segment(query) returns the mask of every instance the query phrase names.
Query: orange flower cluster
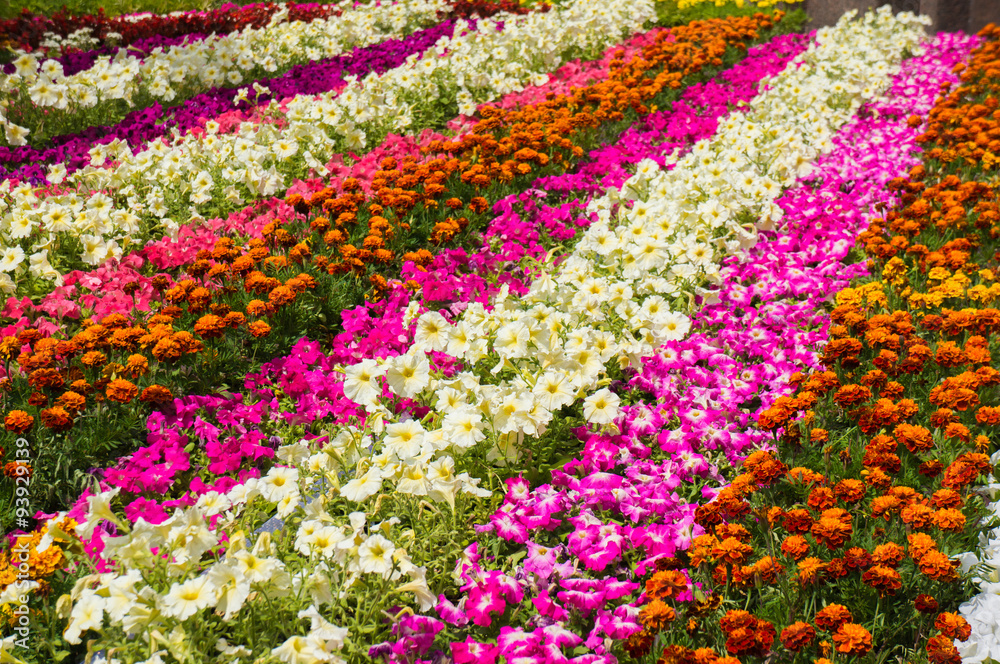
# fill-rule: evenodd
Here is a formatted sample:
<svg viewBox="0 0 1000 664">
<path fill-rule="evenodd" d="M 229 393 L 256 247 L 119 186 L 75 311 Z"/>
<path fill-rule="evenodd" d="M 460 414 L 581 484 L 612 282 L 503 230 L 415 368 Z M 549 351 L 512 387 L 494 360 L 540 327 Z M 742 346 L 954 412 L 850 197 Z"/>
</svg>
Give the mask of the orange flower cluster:
<svg viewBox="0 0 1000 664">
<path fill-rule="evenodd" d="M 49 533 L 48 526 L 43 526 L 38 530 L 29 534 L 19 535 L 10 542 L 10 550 L 0 551 L 0 593 L 13 584 L 24 578 L 25 571 L 19 567 L 26 562 L 27 567 L 26 578 L 39 582 L 39 587 L 33 592 L 43 594 L 48 590 L 48 579 L 60 570 L 65 560 L 61 544 L 69 543 L 74 536 L 73 530 L 77 524 L 73 519 L 67 517 L 58 524 L 59 530 L 52 533 L 52 543 L 43 551 L 38 551 L 38 546 L 41 542 L 42 537 Z M 16 618 L 9 610 L 14 607 L 6 605 L 7 612 L 0 612 L 0 617 L 5 617 L 8 621 Z"/>
</svg>

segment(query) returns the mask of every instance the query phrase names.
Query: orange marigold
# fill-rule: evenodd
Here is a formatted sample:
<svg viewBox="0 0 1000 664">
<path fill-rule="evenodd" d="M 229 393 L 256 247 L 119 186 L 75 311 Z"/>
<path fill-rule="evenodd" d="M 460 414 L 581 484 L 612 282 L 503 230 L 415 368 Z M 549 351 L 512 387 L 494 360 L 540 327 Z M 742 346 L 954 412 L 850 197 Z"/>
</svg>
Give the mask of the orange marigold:
<svg viewBox="0 0 1000 664">
<path fill-rule="evenodd" d="M 119 403 L 126 404 L 137 398 L 139 392 L 137 386 L 125 379 L 116 379 L 109 382 L 105 392 L 108 399 Z"/>
<path fill-rule="evenodd" d="M 295 300 L 296 296 L 295 292 L 287 286 L 282 285 L 276 287 L 271 290 L 268 296 L 270 304 L 276 307 L 282 306 Z"/>
<path fill-rule="evenodd" d="M 126 364 L 126 368 L 134 379 L 148 372 L 149 367 L 148 360 L 144 355 L 138 354 L 133 354 L 128 357 Z"/>
<path fill-rule="evenodd" d="M 924 504 L 917 503 L 908 505 L 901 510 L 900 515 L 902 521 L 915 529 L 923 529 L 928 527 L 933 523 L 934 509 Z"/>
<path fill-rule="evenodd" d="M 80 361 L 83 365 L 91 368 L 102 365 L 107 361 L 107 357 L 103 352 L 97 351 L 89 351 L 80 358 Z"/>
<path fill-rule="evenodd" d="M 937 600 L 931 596 L 926 594 L 919 594 L 914 601 L 915 608 L 922 613 L 931 613 L 937 610 L 938 606 L 939 606 Z"/>
<path fill-rule="evenodd" d="M 753 552 L 753 548 L 733 537 L 727 537 L 716 545 L 712 550 L 712 554 L 715 559 L 720 559 L 730 564 L 737 565 L 741 565 Z"/>
<path fill-rule="evenodd" d="M 255 321 L 249 324 L 248 329 L 251 335 L 256 338 L 261 338 L 267 336 L 271 331 L 271 326 L 263 321 Z"/>
<path fill-rule="evenodd" d="M 639 616 L 640 620 L 647 629 L 655 632 L 665 629 L 676 617 L 676 613 L 674 609 L 659 599 L 655 599 L 641 609 Z"/>
<path fill-rule="evenodd" d="M 194 327 L 194 332 L 207 339 L 217 338 L 223 336 L 226 328 L 226 323 L 223 318 L 214 314 L 208 314 L 199 318 Z"/>
<path fill-rule="evenodd" d="M 687 590 L 689 586 L 687 578 L 684 573 L 678 570 L 666 570 L 657 572 L 646 583 L 646 591 L 648 596 L 653 599 L 663 599 L 675 597 L 685 590 Z"/>
<path fill-rule="evenodd" d="M 862 581 L 867 585 L 879 591 L 880 595 L 891 595 L 901 588 L 902 584 L 902 578 L 898 571 L 890 567 L 883 565 L 874 565 L 862 574 Z"/>
<path fill-rule="evenodd" d="M 904 551 L 899 545 L 893 542 L 889 542 L 877 546 L 872 553 L 871 558 L 874 564 L 895 568 L 899 565 L 904 556 Z"/>
<path fill-rule="evenodd" d="M 56 406 L 61 406 L 71 412 L 78 412 L 84 409 L 86 405 L 86 397 L 74 391 L 70 390 L 62 394 L 55 402 Z"/>
<path fill-rule="evenodd" d="M 782 630 L 780 638 L 786 649 L 795 652 L 801 650 L 811 644 L 816 635 L 816 630 L 810 623 L 798 621 Z"/>
<path fill-rule="evenodd" d="M 822 516 L 819 521 L 812 526 L 811 532 L 816 539 L 818 543 L 825 545 L 828 549 L 832 550 L 841 546 L 850 538 L 853 533 L 852 525 L 849 520 L 845 521 L 841 519 L 827 516 Z"/>
<path fill-rule="evenodd" d="M 872 563 L 873 557 L 866 549 L 859 547 L 851 547 L 845 552 L 844 557 L 845 564 L 852 569 L 863 569 L 869 567 Z"/>
<path fill-rule="evenodd" d="M 22 410 L 13 410 L 6 415 L 4 422 L 6 430 L 18 435 L 22 434 L 31 429 L 34 424 L 34 417 Z"/>
<path fill-rule="evenodd" d="M 24 461 L 11 461 L 4 465 L 3 470 L 3 474 L 7 477 L 12 479 L 20 477 L 31 477 L 33 473 L 33 469 L 31 465 Z"/>
<path fill-rule="evenodd" d="M 847 408 L 869 400 L 872 396 L 872 391 L 867 387 L 853 384 L 843 386 L 834 394 L 834 401 L 843 408 Z"/>
<path fill-rule="evenodd" d="M 872 637 L 869 631 L 862 626 L 855 623 L 845 623 L 834 633 L 833 638 L 838 652 L 853 656 L 862 656 L 866 654 L 871 650 L 872 644 Z"/>
<path fill-rule="evenodd" d="M 40 412 L 40 418 L 43 426 L 56 432 L 60 432 L 68 430 L 73 427 L 73 417 L 66 409 L 60 406 L 53 406 L 55 407 L 45 409 Z"/>
<path fill-rule="evenodd" d="M 801 583 L 806 584 L 818 581 L 819 575 L 826 567 L 826 563 L 816 557 L 807 557 L 798 562 L 798 578 Z"/>
<path fill-rule="evenodd" d="M 958 532 L 964 529 L 966 522 L 966 517 L 961 511 L 951 508 L 945 508 L 939 510 L 933 514 L 933 521 L 934 525 L 943 530 Z"/>
<path fill-rule="evenodd" d="M 928 661 L 932 664 L 961 664 L 962 659 L 952 639 L 943 634 L 939 634 L 929 639 L 926 648 L 928 656 Z"/>
<path fill-rule="evenodd" d="M 949 612 L 944 612 L 939 614 L 935 621 L 934 626 L 943 633 L 946 637 L 966 641 L 971 635 L 971 627 L 967 621 L 961 616 L 955 613 Z"/>
<path fill-rule="evenodd" d="M 806 539 L 799 535 L 790 535 L 784 539 L 781 546 L 781 550 L 786 556 L 795 560 L 801 560 L 809 551 L 809 545 Z"/>
<path fill-rule="evenodd" d="M 158 385 L 151 385 L 143 390 L 139 398 L 140 401 L 146 403 L 165 403 L 173 400 L 173 394 L 168 388 Z"/>
<path fill-rule="evenodd" d="M 866 492 L 866 487 L 861 481 L 854 479 L 846 479 L 837 483 L 834 487 L 834 493 L 844 501 L 851 504 L 858 502 L 863 498 Z"/>
<path fill-rule="evenodd" d="M 895 427 L 893 433 L 897 440 L 905 446 L 910 452 L 915 454 L 929 451 L 933 448 L 934 444 L 932 436 L 929 430 L 921 426 L 912 425 L 904 423 Z"/>
<path fill-rule="evenodd" d="M 783 517 L 783 525 L 785 529 L 792 533 L 801 532 L 807 532 L 813 527 L 813 519 L 808 510 L 797 508 L 799 509 L 788 510 Z"/>
<path fill-rule="evenodd" d="M 937 580 L 950 580 L 956 577 L 955 566 L 957 565 L 943 553 L 937 550 L 931 550 L 924 554 L 919 560 L 918 566 L 921 572 L 930 578 Z"/>
<path fill-rule="evenodd" d="M 841 625 L 852 622 L 853 617 L 849 610 L 844 606 L 840 604 L 830 604 L 817 612 L 814 622 L 821 629 L 831 632 L 835 632 Z"/>
</svg>

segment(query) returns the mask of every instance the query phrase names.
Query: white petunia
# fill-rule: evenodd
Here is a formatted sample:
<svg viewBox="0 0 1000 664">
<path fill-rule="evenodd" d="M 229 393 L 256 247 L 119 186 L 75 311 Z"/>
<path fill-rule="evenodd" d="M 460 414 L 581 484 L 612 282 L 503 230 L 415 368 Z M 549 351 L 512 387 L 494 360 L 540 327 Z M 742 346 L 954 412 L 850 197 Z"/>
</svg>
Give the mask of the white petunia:
<svg viewBox="0 0 1000 664">
<path fill-rule="evenodd" d="M 584 416 L 589 423 L 601 425 L 613 423 L 619 414 L 619 410 L 620 398 L 605 387 L 584 400 Z"/>
<path fill-rule="evenodd" d="M 385 361 L 387 366 L 386 379 L 392 391 L 403 398 L 413 398 L 429 385 L 430 379 L 430 367 L 427 357 L 422 351 L 412 351 L 408 353 Z"/>
<path fill-rule="evenodd" d="M 176 618 L 181 621 L 186 620 L 199 611 L 215 603 L 217 598 L 217 587 L 206 574 L 189 580 L 183 583 L 173 583 L 167 595 L 161 598 L 161 610 L 165 615 Z"/>
<path fill-rule="evenodd" d="M 381 395 L 381 387 L 377 379 L 385 372 L 374 359 L 364 359 L 359 363 L 345 368 L 344 392 L 346 397 L 357 403 L 363 405 L 373 403 Z"/>
<path fill-rule="evenodd" d="M 299 473 L 298 469 L 289 467 L 273 467 L 259 483 L 259 488 L 261 496 L 270 502 L 277 503 L 293 493 L 298 493 L 298 479 Z"/>
<path fill-rule="evenodd" d="M 392 568 L 392 555 L 395 550 L 395 545 L 385 537 L 376 534 L 369 537 L 360 545 L 358 551 L 359 565 L 362 572 L 378 574 L 385 576 Z"/>
<path fill-rule="evenodd" d="M 5 249 L 0 260 L 0 272 L 12 272 L 25 260 L 25 252 L 19 246 L 15 246 Z"/>
</svg>

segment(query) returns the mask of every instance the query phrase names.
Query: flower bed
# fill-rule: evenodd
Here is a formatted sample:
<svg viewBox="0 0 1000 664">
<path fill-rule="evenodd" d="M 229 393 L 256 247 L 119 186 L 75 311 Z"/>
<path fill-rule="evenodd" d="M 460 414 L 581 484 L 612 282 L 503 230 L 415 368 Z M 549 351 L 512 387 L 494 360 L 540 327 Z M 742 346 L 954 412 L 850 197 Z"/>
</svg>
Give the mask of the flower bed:
<svg viewBox="0 0 1000 664">
<path fill-rule="evenodd" d="M 919 20 L 882 11 L 809 37 L 777 36 L 733 66 L 733 51 L 773 27 L 763 16 L 640 35 L 598 63 L 582 63 L 477 110 L 476 117 L 425 123 L 457 133 L 393 136 L 365 157 L 325 161 L 334 178 L 300 177 L 282 199 L 265 200 L 227 219 L 188 228 L 178 257 L 163 239 L 119 265 L 81 274 L 38 306 L 12 299 L 7 311 L 27 314 L 0 349 L 25 372 L 9 374 L 27 405 L 5 412 L 8 434 L 59 436 L 135 416 L 137 398 L 151 405 L 141 448 L 95 475 L 96 484 L 36 532 L 13 537 L 32 579 L 18 587 L 13 555 L 0 556 L 0 603 L 16 627 L 15 607 L 30 606 L 40 620 L 39 659 L 104 649 L 113 661 L 615 662 L 620 659 L 703 664 L 785 661 L 985 661 L 996 649 L 990 536 L 974 551 L 990 514 L 990 427 L 996 425 L 994 271 L 997 210 L 989 172 L 995 161 L 996 32 L 940 36 L 922 45 Z M 87 286 L 133 299 L 109 300 L 99 320 L 75 320 Z M 295 99 L 275 116 L 286 128 L 310 120 L 305 102 Z M 18 443 L 5 470 L 13 481 L 43 470 L 20 458 Z M 982 593 L 959 611 L 971 575 Z M 516 33 L 483 31 L 483 21 L 469 42 Z M 365 129 L 380 137 L 389 131 L 372 117 Z M 0 650 L 22 656 L 9 635 Z M 714 80 L 684 88 L 714 70 Z"/>
<path fill-rule="evenodd" d="M 497 468 L 510 479 L 508 498 L 521 500 L 532 492 L 527 480 L 519 480 L 512 470 L 528 467 L 528 476 L 564 466 L 559 457 L 569 451 L 562 442 L 573 439 L 570 429 L 589 423 L 592 428 L 585 438 L 585 449 L 593 450 L 593 459 L 568 465 L 562 472 L 552 471 L 556 489 L 550 489 L 549 520 L 557 537 L 559 524 L 551 521 L 555 510 L 562 509 L 561 490 L 574 491 L 592 501 L 588 510 L 607 509 L 622 497 L 606 471 L 617 463 L 616 451 L 605 457 L 616 445 L 628 447 L 614 424 L 625 399 L 629 414 L 640 395 L 629 390 L 601 388 L 602 377 L 612 381 L 629 364 L 639 370 L 639 359 L 674 335 L 680 340 L 688 319 L 677 310 L 691 306 L 696 286 L 705 286 L 704 279 L 694 279 L 683 270 L 658 272 L 694 259 L 644 267 L 624 259 L 606 264 L 604 270 L 624 270 L 621 277 L 640 298 L 631 309 L 625 305 L 634 295 L 621 294 L 623 310 L 614 312 L 615 302 L 609 302 L 607 310 L 587 304 L 593 269 L 582 269 L 578 264 L 604 250 L 608 239 L 599 226 L 592 226 L 552 276 L 536 278 L 520 286 L 513 282 L 502 287 L 491 301 L 493 308 L 488 310 L 473 302 L 463 309 L 418 315 L 420 310 L 405 306 L 406 291 L 390 290 L 377 319 L 369 313 L 354 314 L 346 324 L 345 345 L 339 356 L 323 357 L 312 343 L 300 343 L 293 355 L 265 367 L 265 372 L 276 372 L 278 380 L 272 387 L 258 375 L 249 377 L 271 415 L 260 419 L 258 430 L 266 434 L 296 434 L 326 445 L 326 451 L 318 454 L 304 442 L 279 448 L 279 459 L 290 466 L 275 466 L 259 479 L 219 478 L 208 484 L 200 474 L 192 485 L 196 494 L 164 505 L 168 509 L 189 503 L 198 495 L 202 506 L 183 509 L 190 519 L 204 519 L 203 506 L 252 499 L 248 505 L 265 505 L 263 498 L 277 504 L 278 514 L 308 535 L 298 543 L 285 536 L 262 536 L 246 550 L 239 546 L 219 566 L 236 565 L 245 551 L 257 561 L 286 570 L 292 588 L 296 580 L 317 579 L 315 568 L 302 566 L 304 558 L 288 557 L 298 547 L 300 557 L 313 550 L 313 535 L 320 532 L 321 547 L 333 546 L 326 567 L 331 589 L 349 582 L 354 592 L 384 595 L 395 587 L 413 595 L 420 610 L 426 611 L 436 604 L 440 615 L 456 625 L 442 632 L 443 623 L 431 618 L 406 618 L 406 614 L 396 615 L 392 625 L 374 626 L 369 615 L 352 612 L 337 614 L 340 625 L 350 625 L 351 634 L 394 633 L 394 642 L 376 648 L 372 655 L 400 653 L 431 646 L 435 633 L 452 638 L 464 619 L 472 622 L 466 629 L 486 628 L 496 617 L 494 613 L 527 601 L 523 584 L 533 577 L 513 577 L 513 569 L 490 561 L 489 554 L 497 555 L 499 551 L 468 549 L 464 583 L 469 597 L 465 602 L 450 589 L 443 599 L 439 595 L 450 586 L 443 569 L 424 549 L 428 542 L 446 542 L 456 557 L 467 544 L 449 537 L 448 514 L 490 511 L 490 496 L 497 495 L 493 473 L 480 482 L 483 467 Z M 567 543 L 588 573 L 559 560 L 556 547 L 531 549 L 527 558 L 534 572 L 549 577 L 556 569 L 563 585 L 545 599 L 531 589 L 534 610 L 558 615 L 561 606 L 576 607 L 582 622 L 556 628 L 551 625 L 535 625 L 540 631 L 530 635 L 507 620 L 494 646 L 475 631 L 463 642 L 460 636 L 454 652 L 457 657 L 482 657 L 482 648 L 514 657 L 522 650 L 547 645 L 557 648 L 585 644 L 598 657 L 603 657 L 604 637 L 624 638 L 640 627 L 636 609 L 629 608 L 629 598 L 635 601 L 636 582 L 627 578 L 617 581 L 597 576 L 623 554 L 623 537 L 639 537 L 640 532 L 625 533 L 621 526 L 600 525 L 583 514 L 569 519 L 580 536 Z M 835 84 L 819 83 L 817 78 L 801 78 L 805 72 L 829 72 L 831 68 L 821 66 L 811 69 L 793 67 L 772 83 L 770 89 L 753 102 L 749 115 L 738 115 L 725 122 L 718 139 L 696 148 L 691 157 L 683 157 L 675 167 L 659 175 L 653 163 L 639 164 L 639 175 L 629 179 L 620 197 L 632 196 L 639 200 L 628 209 L 620 205 L 617 213 L 631 216 L 622 228 L 638 227 L 643 202 L 649 204 L 660 194 L 657 185 L 692 178 L 720 178 L 719 174 L 698 172 L 698 158 L 722 149 L 744 130 L 761 122 L 755 114 L 769 112 L 790 122 L 801 115 L 791 110 L 776 113 L 777 101 L 796 85 L 838 95 Z M 839 33 L 824 33 L 817 38 L 827 46 L 811 49 L 806 59 L 814 63 L 838 57 L 842 50 L 834 46 L 838 38 L 852 43 L 871 34 L 871 48 L 863 49 L 869 60 L 852 60 L 854 75 L 871 82 L 868 90 L 862 84 L 853 92 L 860 100 L 886 87 L 892 65 L 917 31 L 882 15 L 857 31 L 845 25 Z M 353 639 L 345 640 L 343 632 L 329 632 L 332 626 L 314 622 L 311 632 L 272 646 L 274 657 L 293 657 L 290 653 L 325 648 L 353 653 L 365 652 Z M 156 509 L 145 498 L 131 506 L 131 518 L 143 513 L 164 526 L 145 527 L 142 520 L 131 524 L 116 516 L 117 529 L 133 533 L 114 542 L 114 550 L 126 555 L 128 539 L 141 532 L 144 538 L 167 537 L 179 517 L 155 516 Z M 221 439 L 219 427 L 196 414 L 196 410 L 185 408 L 177 412 L 182 430 L 192 428 L 211 445 L 220 462 L 250 450 L 224 449 L 232 440 Z M 217 424 L 245 426 L 257 417 L 245 402 L 224 397 L 192 399 L 189 404 L 225 416 Z M 108 512 L 100 506 L 113 497 L 111 493 L 92 497 L 79 505 L 73 515 L 81 522 L 80 531 L 92 547 L 104 548 L 112 541 L 102 535 L 92 536 L 95 518 L 106 518 Z M 816 157 L 816 149 L 805 143 L 782 146 L 788 160 L 784 173 L 773 171 L 776 181 L 790 184 L 800 175 L 807 176 L 804 164 Z M 199 610 L 198 601 L 218 602 L 218 589 L 181 588 L 177 586 L 194 604 L 164 604 L 163 619 L 184 621 Z M 91 613 L 102 604 L 95 588 L 81 587 L 67 635 L 72 641 L 89 623 Z M 762 208 L 778 217 L 772 204 L 779 193 L 769 194 L 766 190 L 732 199 L 735 216 L 741 207 Z M 825 118 L 814 118 L 818 141 L 832 137 L 838 125 L 849 120 L 852 112 L 832 110 Z M 396 514 L 402 523 L 366 527 L 360 513 L 354 516 L 350 530 L 338 521 L 359 503 L 369 512 L 366 520 Z M 717 245 L 708 244 L 714 261 L 738 247 L 738 235 L 727 238 L 725 222 L 716 226 Z M 169 429 L 162 429 L 148 460 L 155 466 L 166 452 L 177 460 L 175 444 Z M 678 481 L 708 472 L 707 461 L 689 454 L 684 467 L 675 468 Z M 352 410 L 341 408 L 332 413 L 338 422 L 316 428 L 312 414 L 339 402 L 347 406 L 346 398 L 356 403 Z M 654 422 L 661 415 L 648 411 L 633 425 L 638 437 L 665 427 Z M 548 369 L 534 367 L 539 358 L 527 356 L 520 349 L 528 344 L 546 343 Z M 640 547 L 652 550 L 648 565 L 667 552 L 656 549 L 664 540 L 664 533 L 654 530 Z M 340 363 L 362 357 L 386 358 L 378 362 L 367 360 L 345 367 L 344 381 L 324 379 Z M 622 316 L 649 322 L 623 337 L 613 321 Z M 573 473 L 590 463 L 596 464 L 586 486 L 574 485 Z M 325 582 L 301 587 L 311 601 L 323 601 Z M 672 303 L 643 291 L 639 281 L 657 280 L 656 290 L 674 298 Z M 105 548 L 106 558 L 141 566 L 160 563 L 123 557 Z M 599 219 L 612 220 L 609 200 L 591 206 Z M 707 209 L 689 222 L 711 228 L 715 216 Z M 260 519 L 254 506 L 242 514 L 243 529 Z M 506 510 L 494 516 L 491 530 L 510 525 Z M 639 463 L 633 480 L 648 483 L 647 473 L 653 467 Z M 164 655 L 182 647 L 187 640 L 177 636 L 174 642 L 164 644 Z M 415 320 L 412 339 L 398 337 L 408 319 Z M 191 636 L 205 624 L 185 621 L 182 634 Z M 858 108 L 859 102 L 840 96 L 835 103 L 843 109 Z M 203 552 L 194 547 L 191 556 L 176 564 L 190 567 Z M 426 392 L 432 365 L 438 382 L 435 393 Z M 765 135 L 780 142 L 785 136 L 776 119 L 773 133 Z M 625 257 L 620 245 L 607 250 L 608 257 Z M 545 529 L 544 515 L 539 513 L 531 527 Z M 479 391 L 488 392 L 482 409 L 471 409 L 480 399 Z M 663 488 L 670 492 L 678 488 L 665 475 Z M 601 537 L 601 551 L 589 546 L 592 537 Z M 505 297 L 511 289 L 524 294 L 517 301 Z M 765 153 L 774 143 L 763 141 L 755 147 Z M 581 319 L 570 326 L 567 311 L 575 312 Z M 273 429 L 271 423 L 280 420 L 291 430 Z M 541 306 L 550 298 L 557 298 L 560 307 Z M 553 277 L 566 287 L 561 291 L 552 290 Z M 61 538 L 53 521 L 49 524 L 51 537 Z M 629 443 L 642 459 L 640 440 Z M 323 525 L 323 513 L 334 515 L 331 525 Z M 306 479 L 320 476 L 324 480 L 314 487 Z M 662 502 L 653 502 L 651 513 L 663 508 Z M 404 411 L 422 420 L 399 418 Z M 305 500 L 312 501 L 308 512 L 302 512 Z M 679 288 L 671 292 L 669 286 L 672 278 Z M 706 262 L 701 268 L 708 274 L 712 264 Z M 216 546 L 209 539 L 196 546 Z M 394 490 L 382 489 L 388 478 Z M 396 524 L 413 532 L 396 532 Z M 742 226 L 747 244 L 753 239 Z M 525 317 L 518 313 L 530 309 L 533 315 Z M 529 495 L 545 494 L 544 486 Z M 436 510 L 446 518 L 430 518 Z M 621 363 L 608 363 L 614 357 L 622 357 Z M 469 382 L 474 372 L 478 388 Z M 488 333 L 486 346 L 478 340 Z M 273 579 L 261 580 L 269 589 Z M 288 408 L 301 399 L 302 407 Z M 698 175 L 685 176 L 687 168 Z M 236 585 L 234 599 L 242 593 Z M 609 322 L 605 329 L 599 315 Z M 455 319 L 461 321 L 452 333 Z M 587 335 L 587 325 L 596 331 Z M 483 491 L 486 483 L 493 491 Z M 454 357 L 464 361 L 457 366 Z M 573 375 L 560 375 L 570 369 Z M 347 557 L 339 559 L 341 549 Z M 146 480 L 156 481 L 151 473 Z M 645 515 L 633 512 L 641 520 Z M 136 592 L 134 586 L 124 592 Z M 254 610 L 250 603 L 244 610 Z"/>
</svg>

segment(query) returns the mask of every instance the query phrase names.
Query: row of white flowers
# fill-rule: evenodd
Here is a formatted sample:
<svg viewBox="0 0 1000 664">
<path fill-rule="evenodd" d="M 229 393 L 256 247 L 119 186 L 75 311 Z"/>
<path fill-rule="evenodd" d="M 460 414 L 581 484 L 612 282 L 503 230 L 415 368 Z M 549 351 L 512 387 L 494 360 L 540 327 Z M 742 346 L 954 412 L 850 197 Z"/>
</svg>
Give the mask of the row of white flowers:
<svg viewBox="0 0 1000 664">
<path fill-rule="evenodd" d="M 40 197 L 27 185 L 11 188 L 9 182 L 0 183 L 0 290 L 14 292 L 18 274 L 58 283 L 68 258 L 95 265 L 110 257 L 116 257 L 155 232 L 173 233 L 188 220 L 238 209 L 246 200 L 282 192 L 291 179 L 325 171 L 323 163 L 338 151 L 362 150 L 392 130 L 423 127 L 435 112 L 453 114 L 456 101 L 479 104 L 520 88 L 570 58 L 596 53 L 635 32 L 655 14 L 651 0 L 626 1 L 577 0 L 570 5 L 544 13 L 521 16 L 502 14 L 480 22 L 475 32 L 460 20 L 452 38 L 442 38 L 434 50 L 380 76 L 370 75 L 338 95 L 305 96 L 290 103 L 286 115 L 274 101 L 268 109 L 280 121 L 274 124 L 244 123 L 234 134 L 218 134 L 210 122 L 207 135 L 185 134 L 167 142 L 157 141 L 135 153 L 121 141 L 92 150 L 96 164 L 111 158 L 117 164 L 109 168 L 86 167 L 65 179 L 65 166 L 53 166 L 49 180 L 72 187 L 70 194 Z"/>
<path fill-rule="evenodd" d="M 142 59 L 121 48 L 115 57 L 103 56 L 88 70 L 65 76 L 61 64 L 52 58 L 41 62 L 32 54 L 25 53 L 15 60 L 16 72 L 8 76 L 0 75 L 0 99 L 7 99 L 7 107 L 0 115 L 3 136 L 10 145 L 24 145 L 31 131 L 40 123 L 64 123 L 69 130 L 80 111 L 126 102 L 129 107 L 141 108 L 156 100 L 167 102 L 188 98 L 216 86 L 237 84 L 305 62 L 334 56 L 352 47 L 368 45 L 405 34 L 416 26 L 430 24 L 447 5 L 446 0 L 401 0 L 397 2 L 377 2 L 352 8 L 353 2 L 342 0 L 342 15 L 308 22 L 288 20 L 288 7 L 278 11 L 264 28 L 248 27 L 240 31 L 155 51 Z M 5 118 L 24 116 L 29 127 L 22 126 Z"/>
<path fill-rule="evenodd" d="M 512 299 L 503 290 L 490 309 L 472 304 L 453 322 L 412 304 L 409 313 L 416 326 L 414 347 L 399 357 L 365 361 L 345 368 L 345 393 L 369 411 L 365 427 L 339 426 L 319 451 L 302 441 L 279 448 L 279 458 L 286 463 L 223 494 L 210 494 L 157 527 L 140 522 L 130 531 L 124 523 L 103 554 L 120 565 L 117 572 L 88 577 L 73 592 L 67 635 L 78 640 L 86 629 L 114 626 L 138 638 L 121 640 L 124 648 L 152 644 L 164 658 L 182 645 L 198 611 L 211 607 L 226 617 L 245 621 L 252 595 L 282 597 L 291 587 L 308 606 L 298 616 L 311 621 L 311 629 L 272 650 L 281 661 L 309 662 L 334 661 L 345 634 L 315 617 L 345 595 L 355 580 L 369 574 L 393 584 L 392 591 L 413 593 L 422 609 L 433 604 L 423 569 L 414 566 L 400 540 L 389 539 L 391 523 L 365 528 L 364 502 L 375 498 L 430 500 L 453 504 L 461 494 L 484 495 L 476 479 L 460 472 L 465 454 L 485 455 L 499 464 L 519 454 L 550 426 L 562 406 L 579 407 L 589 425 L 614 428 L 620 399 L 606 387 L 611 368 L 632 366 L 666 340 L 682 338 L 689 328 L 684 310 L 696 287 L 717 271 L 722 255 L 753 242 L 753 231 L 739 220 L 758 213 L 774 221 L 773 199 L 823 150 L 831 133 L 864 101 L 883 91 L 906 49 L 916 49 L 923 30 L 913 15 L 882 12 L 858 22 L 844 22 L 817 34 L 817 44 L 773 81 L 745 116 L 733 114 L 716 137 L 666 173 L 645 162 L 624 190 L 594 205 L 602 218 L 560 265 L 548 264 L 525 298 Z M 252 514 L 275 505 L 294 533 L 279 552 L 268 534 L 251 543 Z M 387 387 L 393 399 L 415 399 L 433 408 L 423 420 L 399 420 L 383 395 Z M 77 532 L 88 534 L 103 520 L 117 521 L 108 508 L 112 492 L 90 498 L 90 510 Z M 447 379 L 431 370 L 429 352 L 439 350 L 463 361 L 465 369 Z M 717 163 L 732 156 L 750 179 L 726 181 Z M 229 534 L 225 559 L 201 561 L 223 531 Z M 170 561 L 148 554 L 151 546 L 174 552 Z M 220 515 L 214 533 L 205 523 L 213 515 Z"/>
<path fill-rule="evenodd" d="M 64 36 L 46 31 L 36 50 L 28 51 L 18 48 L 12 51 L 13 59 L 29 54 L 44 58 L 57 57 L 68 52 L 81 51 L 98 48 L 102 46 L 117 46 L 122 38 L 121 34 L 114 32 L 105 32 L 102 38 L 98 38 L 90 27 L 83 27 Z M 117 17 L 132 24 L 137 24 L 153 20 L 161 21 L 163 17 L 179 17 L 186 16 L 189 20 L 207 17 L 209 12 L 198 10 L 180 10 L 161 15 L 145 12 Z M 290 14 L 284 10 L 286 2 L 275 3 L 281 8 L 274 18 L 269 20 L 270 25 L 286 20 Z M 339 2 L 322 5 L 326 7 L 349 6 L 356 3 L 347 3 L 343 0 Z"/>
<path fill-rule="evenodd" d="M 44 57 L 52 56 L 56 57 L 67 52 L 93 49 L 103 46 L 117 46 L 123 36 L 115 32 L 106 32 L 100 40 L 89 27 L 84 27 L 66 35 L 45 32 L 37 48 L 33 51 L 13 49 L 13 60 L 29 52 Z M 160 20 L 164 17 L 184 17 L 197 19 L 207 17 L 208 11 L 196 10 L 180 10 L 161 15 L 145 12 L 119 16 L 118 18 L 133 24 L 138 24 L 154 20 Z M 283 10 L 277 18 L 268 22 L 272 24 L 288 19 L 288 12 Z M 332 3 L 322 6 L 335 7 L 338 3 Z M 279 7 L 284 8 L 287 3 L 278 2 Z"/>
</svg>

